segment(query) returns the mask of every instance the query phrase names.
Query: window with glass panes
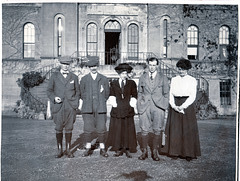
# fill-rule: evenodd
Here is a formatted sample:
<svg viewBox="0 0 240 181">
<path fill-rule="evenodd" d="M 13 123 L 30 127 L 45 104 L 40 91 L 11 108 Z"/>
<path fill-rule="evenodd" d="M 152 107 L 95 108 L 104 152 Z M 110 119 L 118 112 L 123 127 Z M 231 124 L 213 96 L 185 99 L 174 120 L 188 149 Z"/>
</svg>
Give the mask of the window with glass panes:
<svg viewBox="0 0 240 181">
<path fill-rule="evenodd" d="M 90 23 L 89 25 L 88 23 L 87 30 L 87 55 L 96 56 L 97 54 L 97 43 L 98 45 L 97 38 L 97 25 L 94 23 Z"/>
<path fill-rule="evenodd" d="M 220 54 L 220 58 L 222 59 L 226 59 L 228 56 L 227 45 L 228 47 L 229 41 L 229 28 L 226 26 L 222 26 L 219 30 L 219 42 Z"/>
<path fill-rule="evenodd" d="M 167 19 L 164 19 L 163 24 L 163 57 L 167 57 L 167 30 L 168 26 L 167 28 L 168 23 L 167 25 Z"/>
<path fill-rule="evenodd" d="M 139 33 L 138 26 L 135 24 L 130 24 L 128 27 L 128 58 L 132 59 L 136 59 L 138 58 L 138 54 L 139 40 Z"/>
<path fill-rule="evenodd" d="M 62 30 L 63 32 L 62 18 L 58 18 L 57 23 L 57 46 L 58 52 L 57 50 L 58 54 L 58 57 L 62 56 Z"/>
<path fill-rule="evenodd" d="M 220 83 L 220 99 L 221 105 L 231 105 L 231 82 L 228 78 L 228 80 L 221 80 Z"/>
<path fill-rule="evenodd" d="M 23 57 L 26 58 L 34 58 L 35 54 L 35 28 L 33 24 L 32 23 L 28 23 L 24 25 L 24 46 L 23 44 L 24 50 Z"/>
<path fill-rule="evenodd" d="M 188 59 L 195 60 L 198 58 L 198 28 L 196 26 L 192 25 L 187 29 L 187 51 Z"/>
</svg>

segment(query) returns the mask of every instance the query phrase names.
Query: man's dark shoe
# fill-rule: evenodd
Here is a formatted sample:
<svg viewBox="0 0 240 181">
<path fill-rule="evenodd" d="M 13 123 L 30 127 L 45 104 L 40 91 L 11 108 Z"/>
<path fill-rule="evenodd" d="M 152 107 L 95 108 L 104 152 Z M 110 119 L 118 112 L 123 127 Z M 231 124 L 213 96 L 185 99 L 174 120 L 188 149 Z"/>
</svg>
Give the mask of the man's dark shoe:
<svg viewBox="0 0 240 181">
<path fill-rule="evenodd" d="M 105 150 L 106 149 L 100 149 L 100 155 L 104 157 L 108 157 L 109 156 Z"/>
<path fill-rule="evenodd" d="M 87 149 L 83 154 L 82 157 L 86 157 L 91 155 L 93 152 L 91 149 Z"/>
<path fill-rule="evenodd" d="M 147 149 L 143 149 L 142 151 L 142 155 L 137 158 L 140 160 L 146 160 L 144 159 L 148 158 L 148 153 Z"/>
<path fill-rule="evenodd" d="M 125 153 L 127 158 L 132 158 L 132 156 L 128 150 L 126 150 Z"/>
<path fill-rule="evenodd" d="M 68 158 L 73 158 L 75 156 L 70 152 L 72 151 L 67 151 L 66 154 Z"/>
<path fill-rule="evenodd" d="M 158 157 L 158 153 L 157 149 L 154 149 L 152 152 L 152 159 L 155 161 L 160 161 L 160 158 Z"/>
<path fill-rule="evenodd" d="M 123 155 L 123 151 L 120 150 L 118 151 L 112 156 L 117 157 L 118 157 Z"/>
<path fill-rule="evenodd" d="M 55 154 L 55 158 L 61 158 L 63 155 L 63 153 L 60 149 L 57 154 L 56 156 Z"/>
</svg>

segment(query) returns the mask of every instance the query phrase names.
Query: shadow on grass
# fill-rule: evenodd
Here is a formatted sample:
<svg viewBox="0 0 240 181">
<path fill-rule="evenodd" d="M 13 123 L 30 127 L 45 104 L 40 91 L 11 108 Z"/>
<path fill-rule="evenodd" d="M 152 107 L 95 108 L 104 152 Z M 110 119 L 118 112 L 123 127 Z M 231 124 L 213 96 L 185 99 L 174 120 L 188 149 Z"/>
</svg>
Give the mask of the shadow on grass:
<svg viewBox="0 0 240 181">
<path fill-rule="evenodd" d="M 139 171 L 134 171 L 130 173 L 122 173 L 119 177 L 115 178 L 118 179 L 122 177 L 125 177 L 127 179 L 133 179 L 135 181 L 145 181 L 145 180 L 153 178 L 154 177 L 149 176 L 146 171 L 141 171 L 141 170 Z"/>
</svg>

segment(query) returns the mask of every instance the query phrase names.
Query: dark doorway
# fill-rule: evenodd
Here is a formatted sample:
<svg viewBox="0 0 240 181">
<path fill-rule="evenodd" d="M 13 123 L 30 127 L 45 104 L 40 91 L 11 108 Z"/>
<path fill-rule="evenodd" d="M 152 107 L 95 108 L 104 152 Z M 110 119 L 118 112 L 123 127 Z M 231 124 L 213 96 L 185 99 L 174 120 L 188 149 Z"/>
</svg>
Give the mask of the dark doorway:
<svg viewBox="0 0 240 181">
<path fill-rule="evenodd" d="M 120 57 L 119 52 L 120 32 L 105 32 L 105 64 L 108 65 L 112 65 L 116 64 L 116 62 L 119 58 Z"/>
</svg>

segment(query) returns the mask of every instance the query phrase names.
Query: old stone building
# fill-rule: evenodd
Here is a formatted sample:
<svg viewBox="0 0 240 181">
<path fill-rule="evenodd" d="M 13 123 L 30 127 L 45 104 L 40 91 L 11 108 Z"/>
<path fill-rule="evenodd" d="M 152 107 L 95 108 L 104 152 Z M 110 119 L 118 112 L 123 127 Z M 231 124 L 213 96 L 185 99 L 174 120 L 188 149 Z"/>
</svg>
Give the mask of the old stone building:
<svg viewBox="0 0 240 181">
<path fill-rule="evenodd" d="M 35 71 L 43 72 L 56 66 L 59 56 L 71 56 L 78 63 L 75 69 L 84 74 L 85 69 L 81 67 L 88 56 L 98 57 L 100 61 L 100 71 L 110 78 L 115 76 L 114 69 L 115 65 L 121 62 L 128 62 L 133 65 L 136 75 L 134 79 L 137 80 L 143 69 L 146 58 L 150 56 L 156 56 L 161 60 L 160 69 L 170 77 L 174 75 L 176 62 L 180 57 L 188 58 L 194 64 L 193 69 L 190 73 L 198 79 L 198 88 L 207 94 L 211 103 L 216 107 L 219 115 L 232 115 L 236 114 L 237 96 L 237 58 L 238 36 L 238 5 L 194 5 L 172 4 L 150 4 L 96 3 L 34 3 L 12 4 L 3 4 L 2 9 L 2 62 L 3 102 L 2 107 L 3 113 L 9 112 L 19 99 L 20 89 L 16 83 L 17 79 L 21 77 L 24 72 Z"/>
</svg>

